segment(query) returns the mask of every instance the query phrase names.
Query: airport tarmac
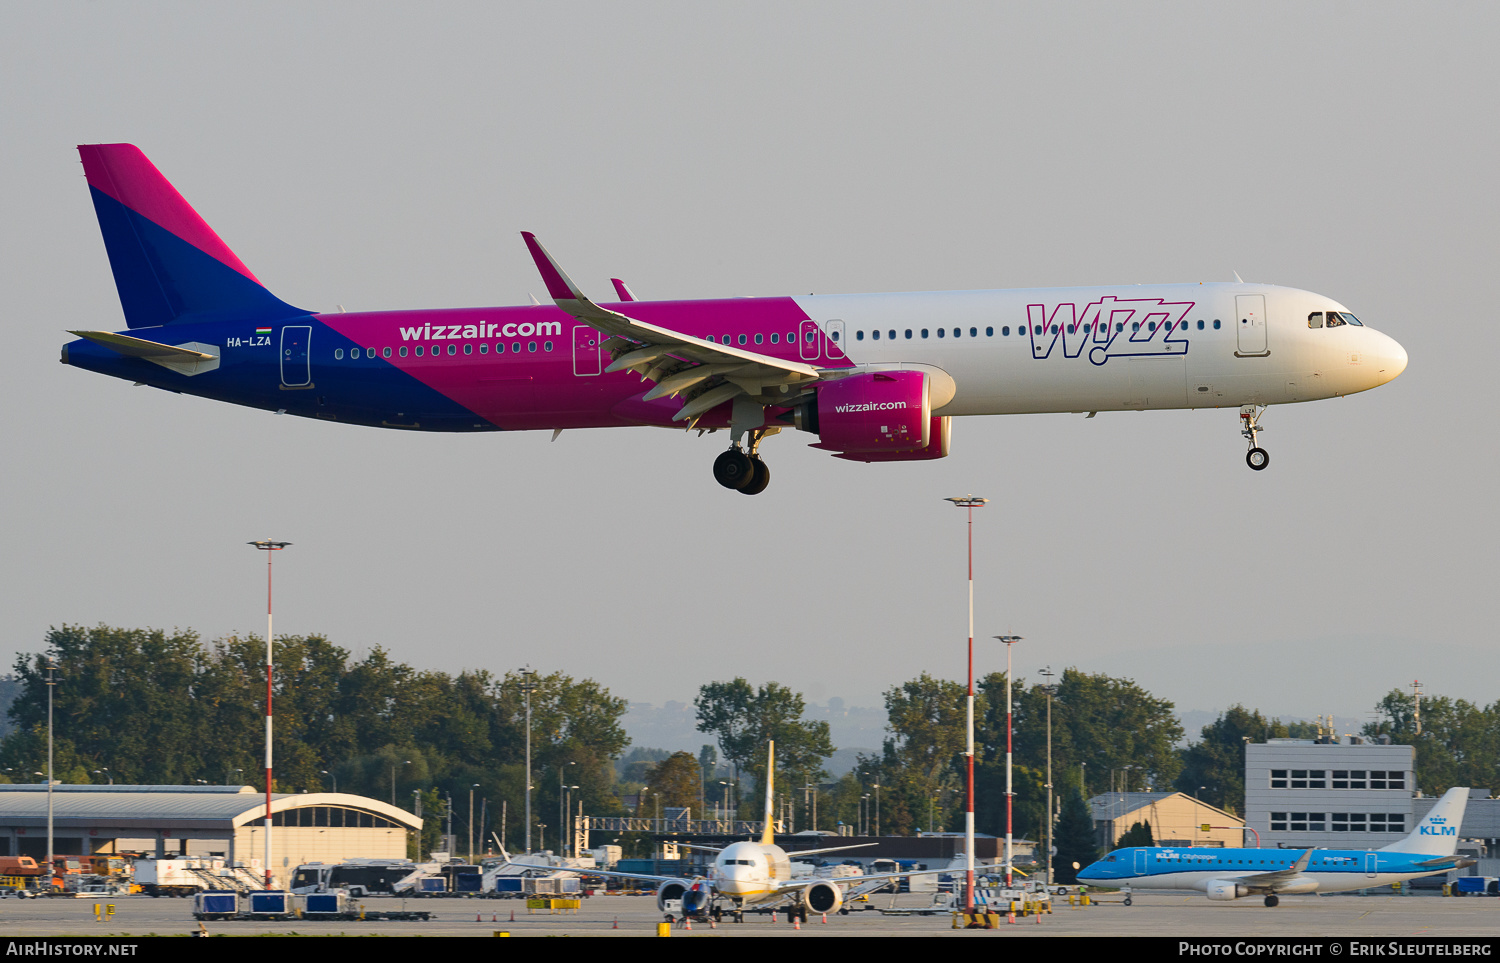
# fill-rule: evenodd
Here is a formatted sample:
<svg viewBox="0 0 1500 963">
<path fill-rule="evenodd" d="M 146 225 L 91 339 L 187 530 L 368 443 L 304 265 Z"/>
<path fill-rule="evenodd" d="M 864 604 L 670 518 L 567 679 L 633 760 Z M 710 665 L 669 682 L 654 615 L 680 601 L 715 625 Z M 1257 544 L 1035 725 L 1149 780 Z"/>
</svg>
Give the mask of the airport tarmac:
<svg viewBox="0 0 1500 963">
<path fill-rule="evenodd" d="M 691 939 L 751 936 L 794 938 L 854 936 L 983 938 L 1069 936 L 1124 937 L 1500 937 L 1500 899 L 1378 895 L 1288 896 L 1275 908 L 1266 908 L 1259 899 L 1220 903 L 1185 894 L 1138 894 L 1127 908 L 1113 894 L 1089 909 L 1059 905 L 1052 915 L 994 930 L 953 930 L 950 916 L 898 916 L 867 910 L 811 920 L 798 931 L 779 913 L 775 924 L 769 916 L 750 914 L 745 924 L 694 924 L 691 932 L 674 926 L 670 937 Z M 660 917 L 650 896 L 598 896 L 585 900 L 577 914 L 528 914 L 523 901 L 467 899 L 366 899 L 368 909 L 422 909 L 438 917 L 424 922 L 211 922 L 204 924 L 210 936 L 275 934 L 488 937 L 503 931 L 515 936 L 654 937 Z M 115 897 L 113 919 L 95 922 L 96 899 L 0 899 L 0 933 L 7 937 L 48 936 L 102 937 L 188 934 L 198 930 L 190 900 Z M 929 896 L 878 897 L 874 906 L 911 909 L 931 905 Z"/>
</svg>

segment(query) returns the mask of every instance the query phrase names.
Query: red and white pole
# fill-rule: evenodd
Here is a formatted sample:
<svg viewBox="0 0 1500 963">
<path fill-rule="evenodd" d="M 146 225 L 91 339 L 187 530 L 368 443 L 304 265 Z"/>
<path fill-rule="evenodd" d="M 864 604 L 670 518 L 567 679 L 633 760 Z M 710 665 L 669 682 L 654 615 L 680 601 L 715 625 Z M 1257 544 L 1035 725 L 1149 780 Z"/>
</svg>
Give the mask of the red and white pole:
<svg viewBox="0 0 1500 963">
<path fill-rule="evenodd" d="M 975 820 L 974 761 L 974 703 L 975 699 L 973 649 L 974 630 L 973 603 L 973 563 L 972 512 L 975 507 L 983 507 L 987 500 L 970 495 L 945 499 L 968 510 L 968 631 L 966 721 L 966 771 L 967 793 L 965 824 L 965 913 L 974 913 Z"/>
</svg>

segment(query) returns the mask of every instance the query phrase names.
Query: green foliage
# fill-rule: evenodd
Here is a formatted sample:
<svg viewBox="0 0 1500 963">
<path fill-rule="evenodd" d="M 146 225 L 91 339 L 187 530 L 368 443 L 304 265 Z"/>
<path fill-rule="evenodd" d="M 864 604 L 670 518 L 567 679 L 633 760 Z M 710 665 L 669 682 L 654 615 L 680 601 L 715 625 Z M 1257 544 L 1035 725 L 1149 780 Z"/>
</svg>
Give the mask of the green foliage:
<svg viewBox="0 0 1500 963">
<path fill-rule="evenodd" d="M 1308 723 L 1297 722 L 1286 724 L 1277 719 L 1268 720 L 1258 711 L 1248 710 L 1237 704 L 1222 713 L 1218 719 L 1201 729 L 1201 740 L 1182 750 L 1183 768 L 1176 781 L 1175 789 L 1233 814 L 1238 814 L 1244 800 L 1244 781 L 1245 744 L 1249 742 L 1261 743 L 1271 738 L 1310 738 L 1316 735 L 1316 727 Z"/>
<path fill-rule="evenodd" d="M 692 807 L 696 812 L 701 792 L 701 771 L 698 760 L 692 753 L 680 750 L 647 771 L 644 781 L 653 795 L 659 795 L 662 807 Z"/>
<path fill-rule="evenodd" d="M 1153 833 L 1149 824 L 1138 820 L 1115 842 L 1115 849 L 1131 847 L 1149 847 L 1155 845 Z"/>
<path fill-rule="evenodd" d="M 507 803 L 507 837 L 515 841 L 524 831 L 525 707 L 517 675 L 471 671 L 452 676 L 399 664 L 377 647 L 361 661 L 320 636 L 282 636 L 276 640 L 273 671 L 275 791 L 343 791 L 371 796 L 411 810 L 415 792 L 424 796 L 424 851 L 436 845 L 448 793 L 465 803 L 454 815 L 454 834 L 468 840 L 468 793 L 490 801 L 486 824 L 472 827 L 477 837 L 499 827 L 502 800 Z M 44 767 L 47 696 L 43 667 L 48 656 L 60 666 L 55 696 L 57 776 L 67 782 L 85 782 L 106 764 L 116 783 L 161 784 L 221 783 L 262 784 L 265 704 L 265 640 L 231 636 L 206 646 L 193 632 L 65 626 L 48 631 L 44 652 L 19 658 L 14 669 L 19 691 L 9 711 L 16 728 L 0 742 L 0 768 L 26 773 Z M 532 693 L 534 812 L 557 814 L 557 786 L 562 772 L 589 814 L 619 814 L 612 761 L 629 742 L 620 723 L 627 704 L 594 682 L 557 673 L 533 677 L 539 687 Z"/>
<path fill-rule="evenodd" d="M 885 691 L 890 737 L 885 740 L 880 760 L 861 759 L 865 785 L 881 784 L 879 829 L 885 835 L 907 835 L 919 828 L 936 830 L 964 808 L 961 790 L 966 784 L 963 754 L 967 745 L 966 688 L 960 683 L 936 679 L 924 672 L 920 677 Z M 984 711 L 983 696 L 976 699 L 976 715 Z"/>
<path fill-rule="evenodd" d="M 767 744 L 774 739 L 777 777 L 784 789 L 824 778 L 823 761 L 834 752 L 827 721 L 803 722 L 804 701 L 801 695 L 773 681 L 754 690 L 743 677 L 729 682 L 716 682 L 702 686 L 695 701 L 699 731 L 716 734 L 722 755 L 739 774 L 752 776 L 757 810 L 751 818 L 760 818 L 759 801 L 763 798 Z"/>
<path fill-rule="evenodd" d="M 1427 795 L 1438 796 L 1453 786 L 1492 786 L 1500 757 L 1500 701 L 1484 708 L 1464 700 L 1438 696 L 1424 696 L 1421 701 L 1421 735 L 1416 733 L 1416 706 L 1413 695 L 1392 689 L 1377 705 L 1378 720 L 1363 727 L 1364 735 L 1371 737 L 1388 735 L 1393 743 L 1414 746 L 1418 788 Z"/>
<path fill-rule="evenodd" d="M 1088 807 L 1079 793 L 1073 792 L 1066 795 L 1056 826 L 1056 855 L 1054 859 L 1054 877 L 1059 883 L 1077 883 L 1076 872 L 1098 859 L 1099 855 L 1095 842 L 1093 822 Z"/>
</svg>

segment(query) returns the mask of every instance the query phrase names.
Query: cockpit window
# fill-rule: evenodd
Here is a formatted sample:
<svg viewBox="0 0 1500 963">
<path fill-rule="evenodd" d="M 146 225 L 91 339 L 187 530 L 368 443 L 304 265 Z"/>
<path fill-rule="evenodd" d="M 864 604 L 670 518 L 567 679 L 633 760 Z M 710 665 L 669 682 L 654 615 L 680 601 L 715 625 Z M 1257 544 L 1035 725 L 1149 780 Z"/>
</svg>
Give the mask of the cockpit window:
<svg viewBox="0 0 1500 963">
<path fill-rule="evenodd" d="M 1331 328 L 1344 325 L 1345 322 L 1339 312 L 1328 311 L 1327 314 L 1327 327 Z"/>
<path fill-rule="evenodd" d="M 1308 324 L 1309 328 L 1316 329 L 1323 327 L 1324 319 L 1324 315 L 1322 311 L 1310 313 L 1308 317 Z"/>
<path fill-rule="evenodd" d="M 1357 326 L 1362 326 L 1362 323 L 1354 316 L 1348 312 L 1341 312 L 1341 316 L 1346 323 Z"/>
</svg>

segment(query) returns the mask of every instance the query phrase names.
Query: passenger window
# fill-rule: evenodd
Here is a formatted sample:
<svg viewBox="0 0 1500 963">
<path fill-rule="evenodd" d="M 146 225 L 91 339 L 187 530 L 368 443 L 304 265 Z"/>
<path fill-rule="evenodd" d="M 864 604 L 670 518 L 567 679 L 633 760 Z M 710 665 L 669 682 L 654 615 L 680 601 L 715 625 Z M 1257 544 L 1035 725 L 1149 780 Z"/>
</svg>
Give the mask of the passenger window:
<svg viewBox="0 0 1500 963">
<path fill-rule="evenodd" d="M 1215 319 L 1213 322 L 1213 328 L 1217 330 L 1221 328 L 1221 323 L 1220 319 Z"/>
<path fill-rule="evenodd" d="M 738 336 L 738 344 L 742 346 L 747 345 L 747 336 L 743 334 Z"/>
<path fill-rule="evenodd" d="M 779 343 L 779 333 L 772 333 L 770 337 L 770 342 L 774 345 Z M 862 333 L 861 331 L 858 338 L 862 340 Z"/>
<path fill-rule="evenodd" d="M 505 349 L 503 342 L 497 342 L 494 349 L 496 354 L 503 354 Z"/>
<path fill-rule="evenodd" d="M 937 331 L 937 336 L 940 338 L 944 338 L 946 333 L 946 329 L 940 328 Z"/>
<path fill-rule="evenodd" d="M 978 337 L 978 331 L 977 327 L 971 327 L 969 333 L 971 337 Z"/>
<path fill-rule="evenodd" d="M 986 337 L 993 337 L 994 333 L 994 329 L 991 325 L 986 328 Z"/>
<path fill-rule="evenodd" d="M 873 330 L 872 333 L 872 337 L 875 341 L 880 339 L 880 334 L 879 330 Z"/>
<path fill-rule="evenodd" d="M 1003 326 L 1001 330 L 1003 336 L 1010 336 L 1010 330 L 1009 326 Z"/>
<path fill-rule="evenodd" d="M 906 339 L 911 339 L 913 335 L 912 329 L 905 329 L 904 334 Z"/>
<path fill-rule="evenodd" d="M 896 339 L 896 333 L 894 329 L 888 331 L 888 338 L 892 340 Z"/>
<path fill-rule="evenodd" d="M 344 350 L 341 348 L 336 348 L 334 354 L 335 360 L 342 360 L 344 355 Z"/>
<path fill-rule="evenodd" d="M 405 358 L 408 354 L 408 350 L 406 346 L 401 346 L 399 349 L 399 353 L 400 357 Z"/>
<path fill-rule="evenodd" d="M 864 333 L 861 329 L 856 332 L 856 340 L 861 342 L 864 338 Z M 776 336 L 774 334 L 772 337 L 774 344 Z"/>
<path fill-rule="evenodd" d="M 390 358 L 392 353 L 390 347 L 383 347 L 381 353 L 383 358 Z"/>
<path fill-rule="evenodd" d="M 929 329 L 923 328 L 920 332 L 922 338 L 925 339 L 929 337 Z"/>
<path fill-rule="evenodd" d="M 763 343 L 763 335 L 758 333 L 755 336 L 755 342 L 758 346 Z M 835 339 L 836 341 L 836 334 Z"/>
<path fill-rule="evenodd" d="M 415 357 L 422 357 L 424 353 L 424 349 L 422 345 L 415 346 Z"/>
<path fill-rule="evenodd" d="M 372 359 L 376 356 L 376 350 L 372 347 L 366 349 L 366 357 Z"/>
<path fill-rule="evenodd" d="M 481 354 L 486 354 L 488 351 L 488 343 L 480 343 L 479 350 Z"/>
<path fill-rule="evenodd" d="M 473 352 L 473 345 L 469 343 L 465 343 L 463 350 L 466 355 L 471 355 Z"/>
<path fill-rule="evenodd" d="M 553 342 L 548 341 L 544 343 L 544 350 L 550 353 L 553 349 Z"/>
</svg>

